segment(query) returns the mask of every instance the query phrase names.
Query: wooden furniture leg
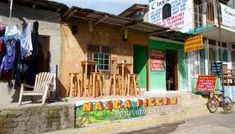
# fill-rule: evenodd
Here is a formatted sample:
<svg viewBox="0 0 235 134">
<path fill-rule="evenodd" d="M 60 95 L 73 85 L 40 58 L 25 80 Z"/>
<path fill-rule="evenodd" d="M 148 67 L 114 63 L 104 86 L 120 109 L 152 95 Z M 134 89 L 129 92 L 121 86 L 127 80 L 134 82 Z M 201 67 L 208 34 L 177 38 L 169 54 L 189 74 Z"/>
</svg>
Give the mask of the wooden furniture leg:
<svg viewBox="0 0 235 134">
<path fill-rule="evenodd" d="M 72 73 L 70 73 L 70 84 L 69 97 L 73 97 L 73 91 L 74 93 L 73 89 L 74 83 L 73 85 L 73 80 L 74 74 Z"/>
<path fill-rule="evenodd" d="M 124 64 L 122 64 L 122 79 L 121 86 L 122 84 L 121 89 L 121 93 L 119 94 L 124 95 L 123 92 L 125 84 L 124 81 Z"/>
<path fill-rule="evenodd" d="M 95 98 L 96 97 L 95 86 L 96 88 L 95 84 L 95 81 L 96 77 L 95 73 L 91 74 L 93 75 L 92 82 L 92 97 Z"/>
<path fill-rule="evenodd" d="M 93 75 L 90 75 L 88 87 L 88 92 L 89 90 L 88 95 L 89 93 L 88 97 L 91 97 L 92 96 L 92 92 L 93 80 Z"/>
<path fill-rule="evenodd" d="M 99 83 L 99 88 L 100 96 L 103 97 L 103 85 L 102 74 L 99 74 L 99 81 L 98 79 Z"/>
<path fill-rule="evenodd" d="M 117 91 L 116 85 L 117 77 L 116 79 L 116 74 L 114 74 L 113 78 L 114 84 L 113 83 L 113 88 L 112 92 L 113 90 L 113 95 L 116 96 L 116 89 Z"/>
<path fill-rule="evenodd" d="M 81 96 L 81 92 L 80 79 L 80 75 L 78 73 L 77 78 L 77 97 L 80 97 Z"/>
<path fill-rule="evenodd" d="M 133 88 L 135 95 L 136 97 L 137 95 L 136 82 L 136 76 L 137 75 L 133 74 Z"/>
<path fill-rule="evenodd" d="M 130 83 L 131 75 L 129 73 L 127 76 L 127 96 L 131 95 L 130 94 Z"/>
</svg>

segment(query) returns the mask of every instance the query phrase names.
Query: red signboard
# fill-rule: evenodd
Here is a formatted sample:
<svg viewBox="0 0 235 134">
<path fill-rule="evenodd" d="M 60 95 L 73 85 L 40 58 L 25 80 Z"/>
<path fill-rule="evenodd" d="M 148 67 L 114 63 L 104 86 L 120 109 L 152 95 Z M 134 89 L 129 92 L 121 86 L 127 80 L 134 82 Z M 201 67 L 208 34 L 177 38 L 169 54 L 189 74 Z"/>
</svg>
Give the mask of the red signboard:
<svg viewBox="0 0 235 134">
<path fill-rule="evenodd" d="M 197 80 L 196 86 L 196 90 L 200 90 L 212 92 L 214 91 L 216 86 L 217 76 L 204 75 L 200 75 Z"/>
<path fill-rule="evenodd" d="M 151 52 L 151 64 L 150 62 L 151 66 L 151 71 L 164 71 L 164 52 L 161 50 L 152 49 Z"/>
</svg>

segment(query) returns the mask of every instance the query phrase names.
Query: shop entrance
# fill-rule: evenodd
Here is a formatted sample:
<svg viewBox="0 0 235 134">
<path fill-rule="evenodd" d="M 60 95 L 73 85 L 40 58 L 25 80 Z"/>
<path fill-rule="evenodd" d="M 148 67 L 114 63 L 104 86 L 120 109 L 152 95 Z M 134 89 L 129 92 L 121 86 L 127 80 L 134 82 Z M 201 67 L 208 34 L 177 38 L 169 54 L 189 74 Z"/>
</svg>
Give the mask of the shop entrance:
<svg viewBox="0 0 235 134">
<path fill-rule="evenodd" d="M 166 49 L 166 87 L 167 91 L 174 91 L 178 90 L 178 76 L 177 69 L 178 71 L 177 62 L 178 62 L 177 55 L 177 51 L 175 50 Z"/>
<path fill-rule="evenodd" d="M 140 88 L 146 88 L 147 92 L 148 90 L 148 74 L 147 70 L 148 66 L 147 61 L 147 55 L 148 51 L 147 47 L 143 46 L 140 46 L 134 45 L 133 50 L 134 50 L 133 53 L 134 69 L 134 73 L 138 75 L 138 80 Z"/>
</svg>

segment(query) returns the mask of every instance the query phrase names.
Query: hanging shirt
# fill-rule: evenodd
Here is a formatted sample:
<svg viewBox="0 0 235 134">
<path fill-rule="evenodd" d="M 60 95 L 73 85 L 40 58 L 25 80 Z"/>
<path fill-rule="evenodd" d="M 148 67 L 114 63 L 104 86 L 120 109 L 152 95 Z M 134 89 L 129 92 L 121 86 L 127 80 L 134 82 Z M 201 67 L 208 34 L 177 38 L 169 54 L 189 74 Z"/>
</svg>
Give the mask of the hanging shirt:
<svg viewBox="0 0 235 134">
<path fill-rule="evenodd" d="M 26 27 L 22 33 L 20 37 L 21 49 L 21 56 L 23 57 L 27 57 L 31 55 L 33 50 L 31 35 L 31 23 L 29 23 Z"/>
<path fill-rule="evenodd" d="M 32 38 L 33 52 L 32 51 L 33 56 L 38 56 L 41 50 L 41 46 L 39 41 L 39 37 L 38 30 L 39 25 L 38 21 L 35 21 L 33 24 L 32 37 L 31 35 Z"/>
<path fill-rule="evenodd" d="M 15 36 L 16 39 L 19 39 L 19 37 L 21 34 L 21 33 L 17 26 L 6 26 L 5 31 L 5 36 Z"/>
<path fill-rule="evenodd" d="M 9 70 L 13 68 L 14 67 L 14 63 L 16 52 L 16 37 L 14 36 L 8 36 L 6 37 L 5 37 L 4 41 L 5 47 L 5 51 L 6 51 L 4 56 L 2 60 L 2 62 L 0 68 L 0 72 L 4 72 Z"/>
</svg>

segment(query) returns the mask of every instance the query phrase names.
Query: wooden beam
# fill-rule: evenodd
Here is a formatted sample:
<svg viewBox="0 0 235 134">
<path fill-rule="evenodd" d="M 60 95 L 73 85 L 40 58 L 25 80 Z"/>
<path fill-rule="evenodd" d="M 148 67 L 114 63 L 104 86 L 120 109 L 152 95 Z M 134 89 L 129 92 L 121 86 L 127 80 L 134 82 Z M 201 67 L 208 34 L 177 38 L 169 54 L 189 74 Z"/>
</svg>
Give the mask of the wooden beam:
<svg viewBox="0 0 235 134">
<path fill-rule="evenodd" d="M 105 16 L 93 24 L 96 25 L 100 23 L 109 17 L 110 16 L 106 15 Z"/>
<path fill-rule="evenodd" d="M 77 12 L 77 9 L 76 9 L 71 12 L 69 14 L 65 19 L 65 20 L 69 20 L 67 19 L 71 18 L 71 15 L 72 17 L 74 13 Z"/>
</svg>

